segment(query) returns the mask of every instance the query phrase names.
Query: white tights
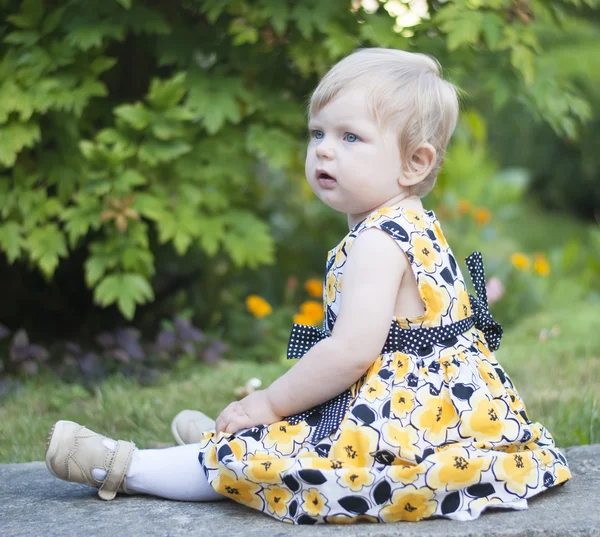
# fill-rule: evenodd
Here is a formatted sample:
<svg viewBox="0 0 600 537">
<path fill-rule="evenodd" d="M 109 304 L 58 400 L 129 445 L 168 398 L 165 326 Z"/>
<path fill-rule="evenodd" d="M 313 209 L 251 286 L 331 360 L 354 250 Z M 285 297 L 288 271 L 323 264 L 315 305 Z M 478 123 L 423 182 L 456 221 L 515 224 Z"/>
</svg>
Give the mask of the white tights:
<svg viewBox="0 0 600 537">
<path fill-rule="evenodd" d="M 223 495 L 216 492 L 208 483 L 198 459 L 199 449 L 198 444 L 191 444 L 161 449 L 134 450 L 131 465 L 126 477 L 126 485 L 129 490 L 142 494 L 146 494 L 168 499 L 184 501 L 213 501 L 225 499 Z M 106 471 L 99 469 L 94 469 L 93 474 L 96 479 L 103 480 L 106 476 Z M 102 440 L 107 448 L 115 450 L 117 443 L 109 439 Z"/>
</svg>

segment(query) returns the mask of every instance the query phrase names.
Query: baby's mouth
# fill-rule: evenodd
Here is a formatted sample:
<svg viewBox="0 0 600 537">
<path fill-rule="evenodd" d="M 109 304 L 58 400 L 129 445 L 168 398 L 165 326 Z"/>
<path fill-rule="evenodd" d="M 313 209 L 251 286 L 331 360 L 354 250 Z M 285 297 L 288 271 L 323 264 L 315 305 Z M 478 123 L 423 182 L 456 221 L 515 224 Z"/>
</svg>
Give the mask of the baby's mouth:
<svg viewBox="0 0 600 537">
<path fill-rule="evenodd" d="M 317 179 L 322 180 L 327 180 L 336 181 L 336 179 L 328 174 L 324 172 L 321 172 L 317 174 Z"/>
</svg>

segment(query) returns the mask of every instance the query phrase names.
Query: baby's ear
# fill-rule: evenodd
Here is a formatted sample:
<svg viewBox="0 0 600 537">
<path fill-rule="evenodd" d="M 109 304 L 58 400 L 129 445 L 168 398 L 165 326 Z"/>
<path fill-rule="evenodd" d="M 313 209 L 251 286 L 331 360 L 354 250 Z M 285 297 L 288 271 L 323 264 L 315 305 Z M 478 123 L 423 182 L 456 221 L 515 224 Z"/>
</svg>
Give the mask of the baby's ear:
<svg viewBox="0 0 600 537">
<path fill-rule="evenodd" d="M 434 166 L 435 166 L 437 154 L 435 149 L 430 143 L 425 143 L 417 148 L 417 149 L 412 155 L 408 162 L 403 163 L 402 175 L 399 179 L 399 183 L 403 186 L 408 187 L 418 184 L 427 177 Z"/>
</svg>

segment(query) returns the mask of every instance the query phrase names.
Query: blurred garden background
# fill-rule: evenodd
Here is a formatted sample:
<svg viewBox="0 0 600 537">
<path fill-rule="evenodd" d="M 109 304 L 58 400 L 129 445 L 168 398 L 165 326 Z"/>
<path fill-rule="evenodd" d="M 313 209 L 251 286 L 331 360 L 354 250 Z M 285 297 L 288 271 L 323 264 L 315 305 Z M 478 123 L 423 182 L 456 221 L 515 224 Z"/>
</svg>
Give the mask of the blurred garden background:
<svg viewBox="0 0 600 537">
<path fill-rule="evenodd" d="M 506 327 L 498 357 L 523 395 L 530 418 L 548 426 L 559 446 L 600 442 L 600 53 L 600 2 L 596 0 L 362 0 L 0 0 L 0 463 L 42 460 L 46 433 L 56 419 L 72 419 L 114 437 L 134 440 L 141 448 L 171 444 L 169 423 L 181 408 L 198 408 L 214 417 L 256 377 L 265 387 L 291 365 L 284 356 L 292 322 L 321 325 L 325 254 L 348 232 L 346 217 L 316 200 L 305 181 L 303 166 L 307 137 L 305 105 L 313 87 L 332 64 L 358 47 L 382 46 L 433 54 L 444 66 L 444 75 L 463 89 L 460 121 L 435 190 L 423 202 L 437 213 L 459 260 L 475 249 L 484 253 L 492 315 Z"/>
</svg>

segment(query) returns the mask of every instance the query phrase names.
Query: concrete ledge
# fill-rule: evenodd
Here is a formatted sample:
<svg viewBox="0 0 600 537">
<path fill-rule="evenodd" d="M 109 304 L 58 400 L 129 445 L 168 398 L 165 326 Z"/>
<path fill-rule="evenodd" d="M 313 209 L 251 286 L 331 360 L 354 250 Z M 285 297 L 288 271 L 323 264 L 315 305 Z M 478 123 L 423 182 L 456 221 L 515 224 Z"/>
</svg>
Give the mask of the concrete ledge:
<svg viewBox="0 0 600 537">
<path fill-rule="evenodd" d="M 100 501 L 95 490 L 79 485 L 59 481 L 48 472 L 43 462 L 0 465 L 0 537 L 72 536 L 91 535 L 95 537 L 110 536 L 194 536 L 229 537 L 237 535 L 252 537 L 299 535 L 370 537 L 402 536 L 407 537 L 600 537 L 600 444 L 568 448 L 564 450 L 573 473 L 573 479 L 564 485 L 533 498 L 527 511 L 486 511 L 477 521 L 461 522 L 439 519 L 411 523 L 298 526 L 284 524 L 263 514 L 229 501 L 209 503 L 185 503 L 140 496 L 120 496 L 112 502 Z"/>
</svg>

